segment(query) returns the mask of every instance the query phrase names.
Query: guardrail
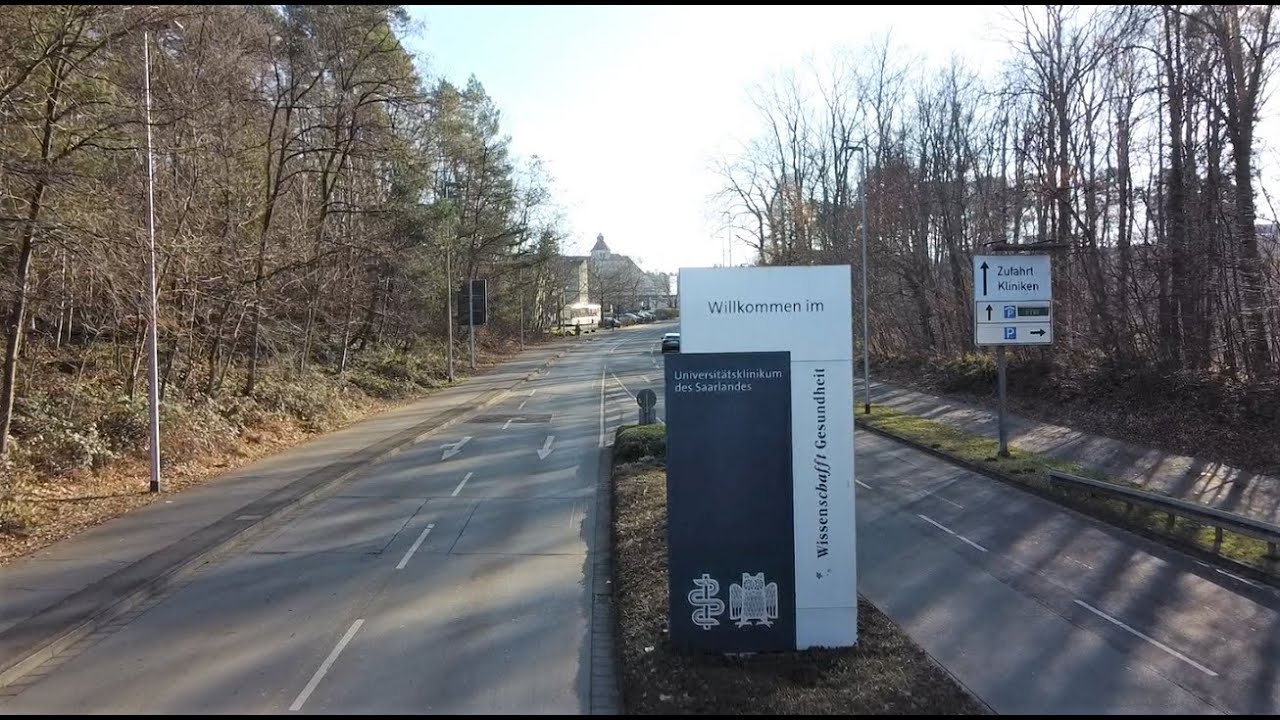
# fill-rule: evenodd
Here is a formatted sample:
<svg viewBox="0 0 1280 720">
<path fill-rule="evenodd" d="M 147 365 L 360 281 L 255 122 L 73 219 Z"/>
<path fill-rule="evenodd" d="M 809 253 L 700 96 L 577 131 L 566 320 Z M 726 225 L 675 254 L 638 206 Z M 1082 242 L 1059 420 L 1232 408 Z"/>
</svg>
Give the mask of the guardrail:
<svg viewBox="0 0 1280 720">
<path fill-rule="evenodd" d="M 1171 529 L 1177 516 L 1185 517 L 1215 528 L 1215 548 L 1221 547 L 1224 530 L 1266 541 L 1268 548 L 1268 558 L 1277 559 L 1277 545 L 1280 541 L 1280 527 L 1266 522 L 1192 502 L 1050 469 L 1048 476 L 1050 483 L 1059 482 L 1085 488 L 1090 494 L 1101 494 L 1124 500 L 1130 507 L 1136 503 L 1168 514 L 1167 526 Z"/>
</svg>

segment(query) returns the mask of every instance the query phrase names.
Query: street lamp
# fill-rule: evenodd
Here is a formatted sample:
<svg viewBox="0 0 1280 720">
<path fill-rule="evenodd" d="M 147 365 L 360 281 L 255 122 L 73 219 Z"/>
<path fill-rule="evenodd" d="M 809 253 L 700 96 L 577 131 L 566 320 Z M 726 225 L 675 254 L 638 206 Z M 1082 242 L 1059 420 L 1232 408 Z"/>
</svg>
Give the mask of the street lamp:
<svg viewBox="0 0 1280 720">
<path fill-rule="evenodd" d="M 147 142 L 148 264 L 147 268 L 148 286 L 147 309 L 149 322 L 148 337 L 148 388 L 150 492 L 157 493 L 161 491 L 160 466 L 160 450 L 158 376 L 156 273 L 154 190 L 154 168 L 152 142 L 151 98 L 150 85 L 149 30 L 144 30 L 143 40 L 144 58 L 145 112 Z"/>
<path fill-rule="evenodd" d="M 867 189 L 867 176 L 866 169 L 868 158 L 865 144 L 845 145 L 844 151 L 856 151 L 861 154 L 862 176 L 862 189 L 860 195 L 862 221 L 861 225 L 862 233 L 862 270 L 863 350 L 864 380 L 865 392 L 864 414 L 870 414 L 871 408 L 870 394 L 869 351 L 870 342 L 869 333 L 869 326 L 867 268 L 868 246 L 868 220 L 866 199 Z"/>
</svg>

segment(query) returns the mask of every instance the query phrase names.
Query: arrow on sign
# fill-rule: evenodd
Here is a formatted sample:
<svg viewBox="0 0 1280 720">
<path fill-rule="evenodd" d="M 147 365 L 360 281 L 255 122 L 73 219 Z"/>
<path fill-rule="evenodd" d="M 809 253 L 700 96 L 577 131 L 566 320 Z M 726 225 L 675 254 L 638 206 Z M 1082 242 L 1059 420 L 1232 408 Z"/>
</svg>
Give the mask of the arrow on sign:
<svg viewBox="0 0 1280 720">
<path fill-rule="evenodd" d="M 1030 334 L 1033 335 L 1042 336 L 1046 334 L 1046 331 L 1042 329 L 1040 329 L 1036 330 L 1030 331 Z"/>
<path fill-rule="evenodd" d="M 443 451 L 442 460 L 446 460 L 459 453 L 464 445 L 473 438 L 470 436 L 465 436 L 460 440 L 451 444 L 443 446 Z"/>
<path fill-rule="evenodd" d="M 989 322 L 992 318 L 993 307 L 989 304 L 986 308 L 987 318 Z"/>
<path fill-rule="evenodd" d="M 988 264 L 984 261 L 980 267 L 982 271 L 983 279 L 983 294 L 984 296 L 988 294 L 987 272 L 989 268 Z"/>
<path fill-rule="evenodd" d="M 555 435 L 548 435 L 542 448 L 538 450 L 539 459 L 545 459 L 552 451 L 552 446 Z"/>
</svg>

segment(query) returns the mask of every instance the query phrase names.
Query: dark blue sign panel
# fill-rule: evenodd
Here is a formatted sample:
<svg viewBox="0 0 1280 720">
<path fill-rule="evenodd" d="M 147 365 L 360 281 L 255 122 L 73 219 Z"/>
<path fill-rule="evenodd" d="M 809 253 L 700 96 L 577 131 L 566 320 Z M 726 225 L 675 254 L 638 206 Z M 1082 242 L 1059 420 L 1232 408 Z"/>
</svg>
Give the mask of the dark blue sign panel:
<svg viewBox="0 0 1280 720">
<path fill-rule="evenodd" d="M 790 352 L 743 353 L 671 354 L 665 355 L 670 623 L 670 638 L 676 648 L 724 652 L 777 651 L 795 648 L 795 575 L 791 423 Z"/>
</svg>

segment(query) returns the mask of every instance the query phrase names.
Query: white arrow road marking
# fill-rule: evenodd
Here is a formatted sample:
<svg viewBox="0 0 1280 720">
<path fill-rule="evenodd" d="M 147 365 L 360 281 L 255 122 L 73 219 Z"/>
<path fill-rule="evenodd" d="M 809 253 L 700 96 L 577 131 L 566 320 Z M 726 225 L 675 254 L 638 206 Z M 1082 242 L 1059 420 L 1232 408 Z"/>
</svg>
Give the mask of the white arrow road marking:
<svg viewBox="0 0 1280 720">
<path fill-rule="evenodd" d="M 538 450 L 539 459 L 545 459 L 552 451 L 552 446 L 555 435 L 548 435 L 542 448 Z"/>
<path fill-rule="evenodd" d="M 471 436 L 466 436 L 455 443 L 443 446 L 442 450 L 443 450 L 442 460 L 446 460 L 459 453 L 464 445 L 469 442 L 472 438 Z"/>
</svg>

